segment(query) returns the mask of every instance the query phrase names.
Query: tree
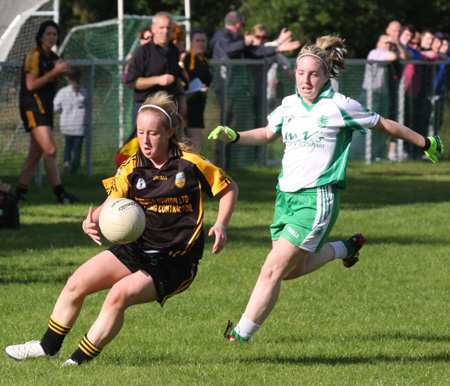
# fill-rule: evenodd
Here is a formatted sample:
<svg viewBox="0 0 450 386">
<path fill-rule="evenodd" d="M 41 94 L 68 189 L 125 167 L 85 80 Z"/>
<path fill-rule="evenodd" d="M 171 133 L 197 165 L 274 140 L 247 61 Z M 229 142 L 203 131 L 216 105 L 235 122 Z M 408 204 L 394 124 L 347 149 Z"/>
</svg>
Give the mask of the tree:
<svg viewBox="0 0 450 386">
<path fill-rule="evenodd" d="M 443 0 L 431 0 L 424 4 L 423 0 L 314 0 L 232 0 L 224 2 L 213 0 L 191 0 L 192 28 L 204 28 L 210 38 L 217 29 L 222 28 L 226 13 L 234 9 L 241 11 L 246 18 L 246 30 L 250 32 L 252 25 L 259 23 L 265 24 L 272 38 L 276 38 L 281 28 L 286 27 L 292 31 L 294 38 L 304 43 L 314 42 L 317 37 L 335 32 L 345 39 L 354 57 L 365 58 L 370 50 L 374 47 L 379 35 L 383 33 L 389 21 L 394 20 L 415 25 L 420 30 L 429 26 L 444 32 L 449 32 L 450 20 L 450 2 Z M 73 27 L 82 24 L 96 22 L 117 17 L 117 2 L 109 0 L 61 0 L 61 26 L 64 35 Z M 179 0 L 159 0 L 150 2 L 146 0 L 128 0 L 123 2 L 125 14 L 152 15 L 159 11 L 166 11 L 175 15 L 184 15 L 184 2 Z"/>
</svg>

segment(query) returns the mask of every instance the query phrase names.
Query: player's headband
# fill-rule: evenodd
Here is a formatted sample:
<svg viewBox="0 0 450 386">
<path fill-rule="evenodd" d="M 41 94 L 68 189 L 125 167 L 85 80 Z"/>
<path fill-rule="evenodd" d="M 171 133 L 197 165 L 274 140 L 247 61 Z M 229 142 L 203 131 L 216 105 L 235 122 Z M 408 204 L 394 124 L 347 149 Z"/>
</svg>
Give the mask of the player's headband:
<svg viewBox="0 0 450 386">
<path fill-rule="evenodd" d="M 167 117 L 169 121 L 170 125 L 171 128 L 172 126 L 172 120 L 168 112 L 167 112 L 162 108 L 156 105 L 150 104 L 146 104 L 141 106 L 138 111 L 138 115 L 140 113 L 142 109 L 148 107 L 157 109 L 164 113 Z"/>
<path fill-rule="evenodd" d="M 305 53 L 298 56 L 297 61 L 301 58 L 305 56 L 312 56 L 320 60 L 324 65 L 328 72 L 329 69 L 327 63 L 319 56 L 315 54 L 311 53 Z"/>
</svg>

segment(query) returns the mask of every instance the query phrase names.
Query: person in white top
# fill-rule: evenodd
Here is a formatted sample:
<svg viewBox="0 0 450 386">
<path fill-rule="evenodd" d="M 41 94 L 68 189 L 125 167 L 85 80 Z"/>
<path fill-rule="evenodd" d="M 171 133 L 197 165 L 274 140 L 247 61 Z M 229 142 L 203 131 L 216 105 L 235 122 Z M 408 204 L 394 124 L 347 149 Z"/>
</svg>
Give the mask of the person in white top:
<svg viewBox="0 0 450 386">
<path fill-rule="evenodd" d="M 401 45 L 399 41 L 391 36 L 384 34 L 379 36 L 376 47 L 369 52 L 367 59 L 371 61 L 382 61 L 382 64 L 374 63 L 369 63 L 365 65 L 364 79 L 362 85 L 362 89 L 359 98 L 360 103 L 375 111 L 388 117 L 391 109 L 389 96 L 390 88 L 389 72 L 393 70 L 392 63 L 399 60 L 399 48 L 394 51 L 391 48 Z M 387 154 L 386 136 L 381 133 L 373 132 L 371 139 L 371 160 L 378 160 L 385 159 Z M 355 135 L 353 139 L 352 154 L 359 155 L 364 157 L 366 149 L 365 136 L 361 135 Z"/>
<path fill-rule="evenodd" d="M 296 93 L 285 98 L 280 106 L 268 117 L 269 123 L 264 127 L 238 133 L 225 126 L 219 126 L 211 132 L 209 138 L 247 145 L 266 145 L 281 137 L 285 146 L 275 208 L 274 221 L 271 227 L 273 246 L 267 257 L 242 318 L 233 330 L 230 321 L 224 336 L 231 341 L 248 341 L 259 328 L 273 309 L 278 298 L 283 279 L 294 279 L 312 272 L 334 259 L 343 259 L 351 266 L 365 240 L 359 233 L 346 240 L 325 244 L 338 215 L 339 209 L 339 197 L 338 188 L 346 188 L 346 166 L 353 132 L 358 131 L 363 133 L 370 129 L 388 134 L 422 147 L 427 155 L 433 162 L 437 162 L 436 153 L 443 153 L 443 144 L 438 136 L 426 138 L 406 127 L 366 109 L 360 103 L 334 91 L 329 78 L 339 76 L 339 72 L 345 68 L 345 47 L 342 39 L 335 35 L 319 37 L 314 44 L 304 46 L 297 57 L 295 73 Z"/>
<path fill-rule="evenodd" d="M 87 120 L 87 114 L 86 105 L 88 93 L 86 89 L 81 86 L 81 82 L 82 72 L 77 68 L 73 68 L 67 73 L 66 78 L 68 85 L 59 90 L 54 100 L 54 112 L 61 115 L 60 120 L 60 132 L 65 135 L 65 142 L 63 172 L 66 173 L 76 174 L 80 165 L 82 146 L 86 128 Z"/>
</svg>

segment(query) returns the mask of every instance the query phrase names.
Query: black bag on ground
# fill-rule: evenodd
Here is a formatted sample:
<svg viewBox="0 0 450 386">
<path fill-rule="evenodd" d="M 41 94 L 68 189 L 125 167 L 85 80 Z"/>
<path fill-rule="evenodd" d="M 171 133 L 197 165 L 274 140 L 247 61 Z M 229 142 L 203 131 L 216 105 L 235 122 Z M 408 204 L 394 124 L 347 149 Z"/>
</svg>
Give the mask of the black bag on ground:
<svg viewBox="0 0 450 386">
<path fill-rule="evenodd" d="M 0 191 L 0 228 L 7 228 L 18 229 L 20 225 L 19 209 L 17 204 L 14 198 L 11 194 Z"/>
</svg>

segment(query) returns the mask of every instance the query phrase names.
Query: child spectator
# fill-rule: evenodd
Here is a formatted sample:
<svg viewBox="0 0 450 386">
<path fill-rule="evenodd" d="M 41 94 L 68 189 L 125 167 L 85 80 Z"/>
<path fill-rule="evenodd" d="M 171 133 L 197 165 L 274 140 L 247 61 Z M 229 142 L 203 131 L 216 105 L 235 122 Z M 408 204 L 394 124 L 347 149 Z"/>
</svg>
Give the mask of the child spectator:
<svg viewBox="0 0 450 386">
<path fill-rule="evenodd" d="M 65 142 L 63 172 L 65 174 L 76 174 L 80 165 L 81 155 L 81 151 L 86 128 L 86 112 L 87 90 L 81 86 L 81 82 L 82 72 L 77 68 L 73 68 L 67 73 L 66 78 L 68 85 L 58 91 L 54 101 L 54 112 L 61 115 L 60 122 L 60 130 L 65 136 Z M 72 151 L 73 153 L 73 161 L 72 158 Z"/>
</svg>

